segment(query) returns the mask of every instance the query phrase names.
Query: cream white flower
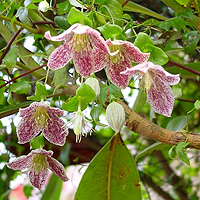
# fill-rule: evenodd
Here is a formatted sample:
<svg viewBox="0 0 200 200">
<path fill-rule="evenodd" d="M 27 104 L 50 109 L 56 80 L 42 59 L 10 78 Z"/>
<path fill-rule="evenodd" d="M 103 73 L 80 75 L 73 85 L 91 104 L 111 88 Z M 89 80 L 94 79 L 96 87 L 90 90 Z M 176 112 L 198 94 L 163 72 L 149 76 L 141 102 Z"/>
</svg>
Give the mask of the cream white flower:
<svg viewBox="0 0 200 200">
<path fill-rule="evenodd" d="M 96 97 L 98 97 L 100 93 L 100 89 L 99 82 L 96 78 L 88 77 L 90 78 L 86 78 L 88 79 L 84 82 L 91 87 L 94 91 L 96 93 Z"/>
</svg>

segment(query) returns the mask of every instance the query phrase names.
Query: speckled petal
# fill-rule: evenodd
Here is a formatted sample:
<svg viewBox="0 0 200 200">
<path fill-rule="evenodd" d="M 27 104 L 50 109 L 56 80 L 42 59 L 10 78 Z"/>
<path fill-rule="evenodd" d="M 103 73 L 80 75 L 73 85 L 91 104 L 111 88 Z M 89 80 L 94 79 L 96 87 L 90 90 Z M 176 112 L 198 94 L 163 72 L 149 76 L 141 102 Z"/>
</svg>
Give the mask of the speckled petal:
<svg viewBox="0 0 200 200">
<path fill-rule="evenodd" d="M 72 54 L 71 50 L 72 51 L 71 47 L 66 41 L 65 43 L 54 50 L 51 54 L 49 58 L 47 66 L 51 69 L 55 70 L 63 67 L 72 59 L 71 52 Z"/>
<path fill-rule="evenodd" d="M 156 112 L 165 116 L 170 117 L 173 109 L 174 101 L 174 96 L 172 90 L 169 85 L 164 82 L 158 77 L 154 77 L 154 85 L 153 83 L 147 93 L 147 97 L 148 101 L 154 110 Z"/>
<path fill-rule="evenodd" d="M 17 170 L 22 170 L 28 168 L 30 166 L 33 156 L 33 155 L 31 152 L 30 154 L 22 156 L 21 156 L 17 158 L 13 161 L 7 164 L 7 165 L 10 169 Z"/>
<path fill-rule="evenodd" d="M 52 143 L 57 145 L 62 146 L 65 144 L 67 133 L 68 135 L 68 130 L 65 123 L 62 119 L 60 119 L 54 114 L 49 112 L 50 119 L 47 120 L 47 127 L 44 127 L 43 132 L 44 135 L 47 140 Z"/>
<path fill-rule="evenodd" d="M 142 75 L 144 75 L 149 69 L 148 64 L 147 62 L 143 63 L 142 63 L 135 66 L 131 68 L 127 68 L 125 71 L 121 72 L 121 74 L 128 75 L 136 75 L 134 74 L 138 73 Z"/>
<path fill-rule="evenodd" d="M 96 49 L 94 55 L 94 72 L 97 72 L 103 69 L 106 65 L 108 61 L 108 59 L 107 54 L 106 54 L 99 49 Z"/>
<path fill-rule="evenodd" d="M 49 108 L 50 112 L 51 112 L 58 116 L 63 116 L 64 115 L 64 111 L 58 108 L 50 107 Z"/>
<path fill-rule="evenodd" d="M 154 65 L 153 62 L 151 66 L 150 64 L 150 69 L 148 70 L 150 70 L 158 76 L 165 82 L 170 85 L 174 85 L 178 83 L 180 80 L 179 74 L 175 75 L 168 73 L 170 72 L 165 71 L 163 67 L 158 65 Z"/>
<path fill-rule="evenodd" d="M 33 138 L 39 134 L 42 129 L 36 125 L 34 120 L 32 119 L 31 118 L 32 114 L 31 116 L 22 118 L 17 127 L 16 133 L 17 131 L 18 142 L 19 144 L 23 144 L 28 142 L 33 139 Z"/>
<path fill-rule="evenodd" d="M 81 52 L 74 51 L 74 54 L 73 55 L 75 68 L 78 73 L 84 77 L 86 77 L 90 76 L 90 74 L 94 72 L 94 66 L 95 68 L 94 63 L 93 51 L 92 49 L 89 51 L 90 50 L 86 51 L 79 51 Z"/>
<path fill-rule="evenodd" d="M 63 181 L 67 181 L 69 180 L 66 175 L 65 170 L 62 164 L 55 159 L 50 157 L 47 157 L 47 161 L 49 165 L 49 169 L 56 175 L 62 179 Z"/>
<path fill-rule="evenodd" d="M 52 156 L 53 155 L 53 151 L 49 150 L 50 151 L 47 151 L 43 149 L 34 149 L 36 150 L 33 150 L 32 149 L 31 154 L 36 155 L 34 154 L 39 154 L 47 156 Z"/>
<path fill-rule="evenodd" d="M 37 174 L 34 170 L 30 170 L 28 176 L 29 174 L 29 178 L 32 185 L 37 188 L 40 189 L 43 187 L 48 176 L 48 169 L 42 169 L 44 170 L 40 170 Z"/>
<path fill-rule="evenodd" d="M 22 108 L 19 109 L 20 115 L 20 117 L 23 117 L 32 115 L 35 111 L 35 109 L 39 106 L 41 106 L 41 103 L 39 102 L 35 102 L 31 103 L 27 108 L 20 109 Z"/>
<path fill-rule="evenodd" d="M 124 40 L 124 44 L 122 46 L 124 50 L 122 51 L 126 52 L 126 56 L 132 61 L 137 63 L 141 63 L 147 61 L 150 55 L 150 53 L 142 53 L 139 48 L 134 45 L 131 42 L 125 41 Z"/>
<path fill-rule="evenodd" d="M 61 34 L 57 36 L 51 36 L 50 31 L 47 31 L 44 36 L 46 39 L 53 41 L 61 41 L 65 40 L 70 36 L 72 36 L 70 35 L 74 33 L 71 31 L 79 25 L 77 24 L 72 25 L 69 29 L 68 29 Z"/>
<path fill-rule="evenodd" d="M 117 86 L 121 88 L 125 88 L 127 85 L 129 81 L 130 77 L 130 75 L 125 75 L 120 73 L 125 70 L 127 70 L 125 69 L 131 67 L 131 63 L 129 61 L 125 60 L 118 63 L 115 63 L 115 64 L 110 61 L 107 66 L 107 74 L 111 82 L 115 84 Z"/>
</svg>

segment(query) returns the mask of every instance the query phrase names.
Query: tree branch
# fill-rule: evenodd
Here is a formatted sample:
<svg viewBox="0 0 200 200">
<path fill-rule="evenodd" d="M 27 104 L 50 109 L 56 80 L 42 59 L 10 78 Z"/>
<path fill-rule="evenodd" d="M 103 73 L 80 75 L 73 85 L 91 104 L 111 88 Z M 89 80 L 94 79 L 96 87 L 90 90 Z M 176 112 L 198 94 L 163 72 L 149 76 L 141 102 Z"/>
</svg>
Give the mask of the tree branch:
<svg viewBox="0 0 200 200">
<path fill-rule="evenodd" d="M 126 121 L 125 123 L 128 128 L 133 131 L 147 138 L 165 143 L 165 144 L 176 145 L 180 142 L 182 142 L 186 141 L 190 143 L 189 146 L 190 148 L 199 149 L 200 149 L 200 134 L 194 133 L 187 133 L 171 131 L 163 128 L 151 122 L 147 119 L 141 116 L 133 111 L 123 102 L 119 102 L 123 107 L 125 111 L 126 115 Z"/>
</svg>

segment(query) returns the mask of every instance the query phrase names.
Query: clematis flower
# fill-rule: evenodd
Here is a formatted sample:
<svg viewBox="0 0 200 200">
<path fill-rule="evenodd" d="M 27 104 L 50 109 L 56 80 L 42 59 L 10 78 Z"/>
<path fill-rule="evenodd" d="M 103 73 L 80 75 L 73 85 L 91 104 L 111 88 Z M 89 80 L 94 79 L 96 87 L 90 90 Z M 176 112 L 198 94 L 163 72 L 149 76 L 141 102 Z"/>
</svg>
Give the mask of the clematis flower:
<svg viewBox="0 0 200 200">
<path fill-rule="evenodd" d="M 125 88 L 127 85 L 129 81 L 130 77 L 130 75 L 125 74 L 121 74 L 121 72 L 126 70 L 127 68 L 131 68 L 132 66 L 131 61 L 132 61 L 136 63 L 140 63 L 144 62 L 148 59 L 150 54 L 148 53 L 142 53 L 139 49 L 139 48 L 135 46 L 131 43 L 127 41 L 116 40 L 112 41 L 111 40 L 107 40 L 106 42 L 110 49 L 111 53 L 116 52 L 118 53 L 115 55 L 109 56 L 110 58 L 108 62 L 107 63 L 107 74 L 111 82 L 115 84 L 117 86 L 121 88 Z"/>
<path fill-rule="evenodd" d="M 69 123 L 69 126 L 73 125 L 73 129 L 76 136 L 76 142 L 80 142 L 82 137 L 83 136 L 87 136 L 87 132 L 91 132 L 91 128 L 88 122 L 89 122 L 84 116 L 82 112 L 80 111 L 82 110 L 78 110 L 77 112 L 72 113 L 72 118 Z"/>
<path fill-rule="evenodd" d="M 99 32 L 93 29 L 88 26 L 76 23 L 67 30 L 61 34 L 57 36 L 51 36 L 49 30 L 44 35 L 46 39 L 54 41 L 64 41 L 64 44 L 55 49 L 50 56 L 47 64 L 50 69 L 58 69 L 64 67 L 72 58 L 74 63 L 76 71 L 84 77 L 88 77 L 92 73 L 99 71 L 105 67 L 106 60 L 106 56 L 110 53 L 109 49 L 104 40 L 101 36 Z"/>
<path fill-rule="evenodd" d="M 68 179 L 65 173 L 65 170 L 61 163 L 59 163 L 56 159 L 52 158 L 53 153 L 52 151 L 48 151 L 41 149 L 35 149 L 37 150 L 33 150 L 27 155 L 21 156 L 13 161 L 7 164 L 7 165 L 10 169 L 17 170 L 26 170 L 27 173 L 29 177 L 31 184 L 35 187 L 39 189 L 44 186 L 46 180 L 48 176 L 48 169 L 49 169 L 56 175 L 64 181 L 67 181 Z"/>
<path fill-rule="evenodd" d="M 156 112 L 165 116 L 170 117 L 173 109 L 174 101 L 174 96 L 171 88 L 170 85 L 174 85 L 178 83 L 180 80 L 179 75 L 173 75 L 164 70 L 163 67 L 154 64 L 150 62 L 145 62 L 140 64 L 139 64 L 130 69 L 128 69 L 121 73 L 121 74 L 130 75 L 135 75 L 136 73 L 140 76 L 142 76 L 142 82 L 144 82 L 145 89 L 147 93 L 147 99 L 150 104 L 154 110 Z"/>
<path fill-rule="evenodd" d="M 41 132 L 42 132 L 45 138 L 50 142 L 54 144 L 62 146 L 65 142 L 67 134 L 68 134 L 68 130 L 64 121 L 57 116 L 63 116 L 64 112 L 65 111 L 59 110 L 61 109 L 51 107 L 43 103 L 39 102 L 35 102 L 29 105 L 29 107 L 22 109 L 19 110 L 21 119 L 17 128 L 17 131 L 18 143 L 23 144 L 30 141 L 32 139 L 36 136 Z"/>
</svg>

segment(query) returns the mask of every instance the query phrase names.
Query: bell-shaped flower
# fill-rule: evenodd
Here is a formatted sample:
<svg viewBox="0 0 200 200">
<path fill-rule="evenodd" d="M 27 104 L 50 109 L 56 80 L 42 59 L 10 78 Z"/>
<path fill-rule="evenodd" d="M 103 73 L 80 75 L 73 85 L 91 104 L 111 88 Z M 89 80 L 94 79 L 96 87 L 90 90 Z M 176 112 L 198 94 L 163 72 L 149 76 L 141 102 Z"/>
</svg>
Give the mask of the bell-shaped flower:
<svg viewBox="0 0 200 200">
<path fill-rule="evenodd" d="M 50 69 L 58 69 L 64 67 L 72 58 L 74 63 L 76 71 L 84 77 L 88 77 L 92 73 L 99 71 L 105 67 L 107 55 L 110 53 L 108 46 L 106 44 L 105 40 L 101 37 L 99 32 L 93 29 L 88 26 L 79 24 L 78 23 L 73 25 L 67 30 L 61 34 L 57 36 L 51 36 L 49 31 L 44 34 L 45 38 L 49 40 L 56 41 L 64 41 L 64 43 L 53 51 L 50 56 L 47 64 Z"/>
<path fill-rule="evenodd" d="M 137 74 L 142 77 L 142 83 L 144 83 L 145 89 L 147 93 L 147 100 L 154 110 L 156 112 L 165 116 L 170 117 L 173 109 L 174 101 L 174 95 L 170 86 L 170 85 L 174 85 L 178 83 L 180 80 L 179 75 L 173 75 L 164 70 L 163 67 L 154 64 L 150 62 L 145 62 L 134 66 L 134 67 L 123 72 L 121 74 L 129 75 L 133 75 Z"/>
<path fill-rule="evenodd" d="M 50 142 L 54 144 L 62 146 L 65 143 L 67 134 L 68 134 L 68 130 L 65 122 L 57 116 L 62 116 L 64 115 L 64 111 L 63 111 L 58 108 L 54 108 L 40 102 L 35 102 L 29 105 L 29 107 L 23 109 L 19 109 L 20 115 L 22 118 L 17 127 L 17 131 L 18 143 L 23 144 L 30 141 L 31 140 L 41 132 L 42 132 L 45 138 Z"/>
<path fill-rule="evenodd" d="M 24 170 L 24 172 L 27 172 L 29 178 L 32 185 L 37 188 L 40 189 L 43 187 L 48 176 L 48 169 L 49 169 L 56 175 L 64 181 L 67 181 L 68 179 L 65 173 L 65 170 L 61 163 L 56 160 L 57 159 L 52 158 L 53 153 L 52 151 L 48 151 L 41 149 L 35 149 L 37 150 L 33 150 L 27 155 L 21 156 L 13 161 L 7 164 L 7 165 L 10 169 L 17 170 Z"/>
<path fill-rule="evenodd" d="M 89 122 L 85 117 L 81 111 L 82 110 L 78 110 L 77 112 L 72 113 L 72 118 L 69 123 L 68 126 L 73 126 L 73 129 L 76 136 L 76 142 L 80 142 L 82 137 L 83 136 L 87 136 L 88 131 L 89 132 L 91 133 L 91 129 L 92 129 L 89 124 Z"/>
<path fill-rule="evenodd" d="M 127 85 L 130 79 L 130 75 L 122 74 L 120 73 L 128 68 L 131 68 L 132 66 L 131 62 L 140 63 L 144 62 L 148 60 L 150 54 L 148 53 L 142 53 L 139 49 L 139 48 L 135 46 L 131 43 L 127 41 L 116 40 L 112 41 L 111 40 L 107 40 L 106 42 L 110 49 L 111 53 L 117 52 L 115 55 L 109 56 L 109 60 L 107 64 L 107 74 L 111 82 L 115 84 L 117 86 L 121 88 L 125 88 Z"/>
<path fill-rule="evenodd" d="M 98 97 L 100 93 L 100 87 L 99 82 L 96 78 L 88 77 L 90 78 L 86 78 L 88 79 L 84 82 L 91 87 L 94 91 L 96 93 L 96 97 Z"/>
</svg>

